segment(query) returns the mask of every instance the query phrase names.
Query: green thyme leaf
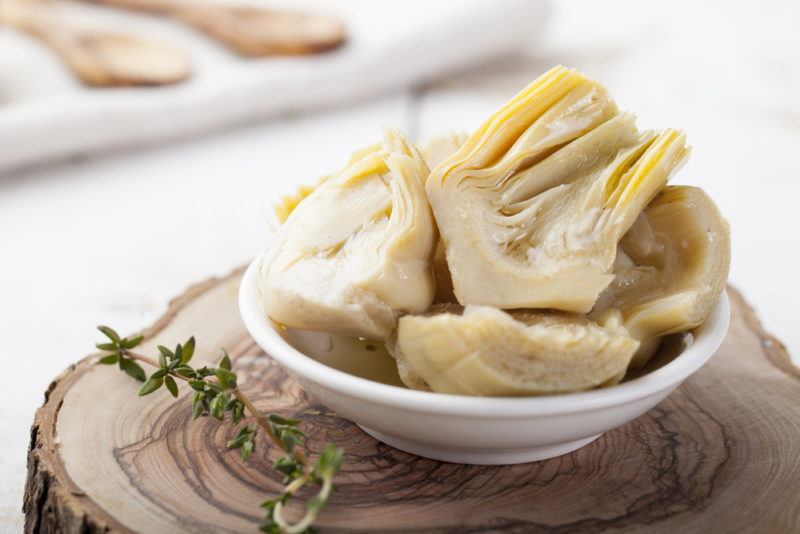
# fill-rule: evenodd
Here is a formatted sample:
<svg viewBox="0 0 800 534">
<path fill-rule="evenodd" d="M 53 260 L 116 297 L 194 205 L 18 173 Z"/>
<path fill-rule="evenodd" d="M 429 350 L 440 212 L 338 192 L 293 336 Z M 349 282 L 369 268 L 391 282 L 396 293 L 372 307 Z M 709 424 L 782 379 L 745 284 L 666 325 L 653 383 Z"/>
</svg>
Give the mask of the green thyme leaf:
<svg viewBox="0 0 800 534">
<path fill-rule="evenodd" d="M 133 360 L 128 358 L 120 358 L 119 363 L 121 368 L 125 373 L 134 378 L 140 381 L 145 381 L 146 375 L 142 367 L 137 363 Z"/>
<path fill-rule="evenodd" d="M 330 443 L 328 443 L 325 450 L 319 458 L 315 471 L 316 476 L 322 479 L 327 478 L 331 478 L 339 472 L 343 460 L 344 450 Z"/>
<path fill-rule="evenodd" d="M 168 375 L 164 377 L 164 382 L 167 388 L 173 397 L 177 398 L 179 393 L 178 386 L 176 382 L 172 376 Z"/>
<path fill-rule="evenodd" d="M 118 345 L 121 339 L 118 333 L 110 327 L 101 325 L 96 328 L 100 331 L 114 343 Z"/>
<path fill-rule="evenodd" d="M 204 403 L 205 395 L 201 392 L 196 392 L 193 398 L 192 409 L 193 415 L 193 419 L 196 419 L 202 415 L 205 411 L 205 407 Z"/>
<path fill-rule="evenodd" d="M 214 370 L 211 369 L 206 366 L 203 366 L 203 367 L 196 370 L 196 374 L 200 377 L 205 377 L 210 376 L 214 374 Z"/>
<path fill-rule="evenodd" d="M 221 386 L 225 389 L 232 389 L 236 388 L 236 374 L 227 369 L 221 367 L 217 369 L 215 374 Z"/>
<path fill-rule="evenodd" d="M 240 434 L 234 439 L 228 442 L 227 447 L 233 449 L 240 448 L 248 438 L 248 436 Z"/>
<path fill-rule="evenodd" d="M 173 370 L 178 374 L 185 377 L 190 378 L 195 377 L 195 371 L 191 367 L 184 365 L 179 365 Z"/>
<path fill-rule="evenodd" d="M 202 402 L 195 401 L 192 405 L 193 420 L 196 419 L 201 416 L 204 412 L 204 407 Z"/>
<path fill-rule="evenodd" d="M 181 360 L 182 363 L 188 363 L 191 359 L 194 353 L 195 347 L 195 339 L 193 336 L 188 340 L 187 340 L 183 347 L 183 350 Z"/>
<path fill-rule="evenodd" d="M 188 383 L 193 389 L 200 392 L 204 391 L 205 387 L 205 382 L 202 380 L 190 380 Z"/>
<path fill-rule="evenodd" d="M 295 478 L 303 473 L 302 472 L 299 462 L 294 457 L 284 456 L 275 461 L 273 465 L 274 468 L 288 477 Z"/>
<path fill-rule="evenodd" d="M 110 354 L 112 355 L 105 356 L 99 359 L 98 363 L 102 364 L 109 365 L 117 363 L 119 356 L 115 354 Z"/>
<path fill-rule="evenodd" d="M 244 417 L 244 413 L 245 407 L 242 402 L 237 402 L 236 406 L 232 409 L 232 420 L 234 424 L 239 423 Z"/>
<path fill-rule="evenodd" d="M 245 462 L 253 451 L 255 446 L 254 441 L 257 429 L 256 425 L 247 425 L 242 427 L 236 437 L 227 444 L 230 449 L 242 448 L 242 457 Z M 244 449 L 248 449 L 247 453 Z"/>
<path fill-rule="evenodd" d="M 254 441 L 250 440 L 245 442 L 242 446 L 241 451 L 241 457 L 243 461 L 247 462 L 253 451 L 255 447 Z"/>
<path fill-rule="evenodd" d="M 224 405 L 221 401 L 221 397 L 217 396 L 211 401 L 209 406 L 209 410 L 212 416 L 221 421 L 224 416 Z"/>
<path fill-rule="evenodd" d="M 298 419 L 285 418 L 276 414 L 269 414 L 268 418 L 270 422 L 280 425 L 296 426 L 302 421 Z"/>
<path fill-rule="evenodd" d="M 171 360 L 175 357 L 172 351 L 166 347 L 162 345 L 158 345 L 157 348 L 159 350 L 160 354 L 164 356 L 166 359 Z"/>
<path fill-rule="evenodd" d="M 301 429 L 292 427 L 285 430 L 289 433 L 296 436 L 299 438 L 302 438 L 307 437 L 307 433 L 302 430 Z"/>
<path fill-rule="evenodd" d="M 123 348 L 127 349 L 131 349 L 139 345 L 143 341 L 144 337 L 143 335 L 139 335 L 129 339 L 127 338 L 121 340 L 120 345 Z"/>
<path fill-rule="evenodd" d="M 164 381 L 164 377 L 157 377 L 153 375 L 142 385 L 138 392 L 139 396 L 144 396 L 149 394 L 155 391 L 161 387 Z"/>
<path fill-rule="evenodd" d="M 114 343 L 112 342 L 110 343 L 99 343 L 95 344 L 95 347 L 99 349 L 104 350 L 110 351 L 113 350 L 117 350 L 118 346 Z"/>
<path fill-rule="evenodd" d="M 226 350 L 222 347 L 222 351 L 224 355 L 222 359 L 219 364 L 220 368 L 230 371 L 232 368 L 232 363 L 229 355 Z"/>
</svg>

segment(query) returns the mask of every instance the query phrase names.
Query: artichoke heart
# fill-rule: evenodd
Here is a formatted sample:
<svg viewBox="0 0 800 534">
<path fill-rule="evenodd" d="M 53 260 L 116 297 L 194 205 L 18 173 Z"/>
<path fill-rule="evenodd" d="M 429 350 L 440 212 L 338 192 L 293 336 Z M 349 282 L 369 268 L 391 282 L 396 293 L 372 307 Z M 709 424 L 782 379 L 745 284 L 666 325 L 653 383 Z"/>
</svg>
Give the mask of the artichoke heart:
<svg viewBox="0 0 800 534">
<path fill-rule="evenodd" d="M 459 306 L 447 305 L 447 312 L 430 315 L 407 315 L 400 319 L 396 338 L 386 345 L 397 360 L 401 378 L 408 387 L 445 393 L 485 396 L 516 396 L 573 392 L 616 383 L 621 380 L 639 343 L 627 335 L 621 324 L 621 318 L 607 313 L 603 324 L 597 324 L 581 316 L 555 312 L 518 311 L 511 314 L 490 306 L 470 305 L 465 308 L 462 315 L 452 312 Z"/>
<path fill-rule="evenodd" d="M 618 242 L 688 154 L 684 134 L 670 128 L 659 133 L 637 131 L 633 114 L 621 114 L 605 89 L 574 70 L 557 67 L 540 77 L 480 126 L 455 153 L 440 163 L 427 179 L 426 188 L 446 250 L 446 256 L 457 299 L 462 304 L 482 304 L 504 308 L 546 308 L 585 313 L 591 310 L 600 294 L 614 278 L 612 271 Z"/>
<path fill-rule="evenodd" d="M 705 321 L 725 286 L 730 264 L 730 237 L 729 226 L 710 197 L 701 188 L 686 186 L 671 186 L 664 189 L 644 211 L 621 241 L 614 270 L 616 278 L 598 300 L 594 316 L 606 309 L 622 310 L 625 327 L 632 336 L 643 344 L 631 363 L 634 368 L 643 366 L 656 349 L 662 336 L 686 331 L 699 326 Z"/>
<path fill-rule="evenodd" d="M 260 285 L 264 309 L 272 319 L 289 327 L 325 331 L 382 340 L 393 330 L 401 311 L 416 312 L 425 310 L 432 303 L 435 284 L 430 261 L 437 239 L 437 233 L 424 190 L 424 181 L 429 171 L 422 157 L 399 131 L 389 131 L 382 145 L 371 146 L 356 153 L 344 169 L 324 180 L 312 190 L 305 190 L 283 202 L 285 222 L 274 235 L 260 265 Z"/>
</svg>

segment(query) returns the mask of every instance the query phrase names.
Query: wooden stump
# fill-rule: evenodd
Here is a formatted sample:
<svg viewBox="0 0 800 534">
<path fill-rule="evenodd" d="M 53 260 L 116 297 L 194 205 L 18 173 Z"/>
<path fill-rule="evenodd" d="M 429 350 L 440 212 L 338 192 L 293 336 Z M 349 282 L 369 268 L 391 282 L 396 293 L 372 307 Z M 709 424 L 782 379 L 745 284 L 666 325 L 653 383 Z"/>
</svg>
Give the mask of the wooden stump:
<svg viewBox="0 0 800 534">
<path fill-rule="evenodd" d="M 800 519 L 800 371 L 792 365 L 782 344 L 763 330 L 755 314 L 737 291 L 729 289 L 733 312 L 730 333 L 716 357 L 667 399 L 642 417 L 607 434 L 582 450 L 548 461 L 511 466 L 466 466 L 423 459 L 379 443 L 305 394 L 298 384 L 252 342 L 240 321 L 236 301 L 241 270 L 221 279 L 213 279 L 193 287 L 172 303 L 166 315 L 145 332 L 144 354 L 153 352 L 157 344 L 172 345 L 195 333 L 198 339 L 197 360 L 217 361 L 217 347 L 227 347 L 244 388 L 263 409 L 305 419 L 312 455 L 331 440 L 347 450 L 334 498 L 317 522 L 323 531 L 424 531 L 595 532 L 607 530 L 671 532 L 798 532 Z M 144 399 L 135 395 L 139 384 L 112 368 L 97 365 L 91 356 L 70 367 L 50 385 L 32 427 L 24 505 L 27 531 L 62 532 L 138 531 L 143 532 L 256 532 L 262 516 L 259 504 L 280 487 L 279 478 L 270 467 L 278 452 L 262 439 L 248 465 L 224 446 L 237 429 L 208 417 L 192 422 L 187 391 L 176 401 L 163 390 Z"/>
</svg>

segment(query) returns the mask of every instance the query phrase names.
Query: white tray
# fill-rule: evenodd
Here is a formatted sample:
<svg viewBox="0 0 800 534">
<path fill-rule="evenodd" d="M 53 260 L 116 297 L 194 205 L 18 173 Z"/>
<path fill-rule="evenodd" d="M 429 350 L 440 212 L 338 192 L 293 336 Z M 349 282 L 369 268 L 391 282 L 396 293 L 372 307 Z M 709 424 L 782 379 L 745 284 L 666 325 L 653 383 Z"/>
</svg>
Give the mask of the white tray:
<svg viewBox="0 0 800 534">
<path fill-rule="evenodd" d="M 291 1 L 282 4 L 337 16 L 348 25 L 349 44 L 334 52 L 316 57 L 243 59 L 189 28 L 154 17 L 79 4 L 65 6 L 102 26 L 150 36 L 190 51 L 194 74 L 191 80 L 181 85 L 159 88 L 92 89 L 81 86 L 44 44 L 7 28 L 0 28 L 0 144 L 0 171 L 131 145 L 163 141 L 279 114 L 325 107 L 409 86 L 522 47 L 539 34 L 549 10 L 545 0 L 465 0 L 455 3 L 425 0 L 308 2 Z"/>
</svg>

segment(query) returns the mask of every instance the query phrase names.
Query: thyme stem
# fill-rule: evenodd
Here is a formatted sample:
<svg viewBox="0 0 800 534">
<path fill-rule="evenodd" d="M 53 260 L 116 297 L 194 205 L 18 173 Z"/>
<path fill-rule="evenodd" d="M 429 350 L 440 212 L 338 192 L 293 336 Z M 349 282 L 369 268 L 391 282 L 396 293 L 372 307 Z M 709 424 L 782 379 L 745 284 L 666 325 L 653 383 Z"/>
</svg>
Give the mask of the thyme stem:
<svg viewBox="0 0 800 534">
<path fill-rule="evenodd" d="M 246 395 L 237 387 L 231 389 L 232 394 L 241 402 L 243 403 L 246 409 L 255 420 L 270 439 L 272 443 L 282 450 L 288 453 L 285 446 L 274 432 L 270 426 L 268 416 L 264 415 Z M 133 359 L 159 369 L 160 365 L 156 360 L 123 348 L 122 353 Z M 308 466 L 309 462 L 307 456 L 303 450 L 297 449 L 294 453 L 300 463 L 304 466 Z M 169 375 L 184 381 L 189 381 L 190 379 L 174 371 L 169 371 Z"/>
<path fill-rule="evenodd" d="M 270 426 L 268 417 L 263 414 L 238 387 L 233 389 L 233 393 L 236 398 L 243 403 L 248 412 L 253 416 L 256 421 L 275 445 L 285 452 L 289 452 L 279 438 L 274 432 Z M 300 464 L 307 468 L 309 462 L 304 451 L 298 448 L 294 453 Z"/>
</svg>

